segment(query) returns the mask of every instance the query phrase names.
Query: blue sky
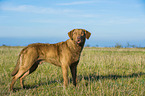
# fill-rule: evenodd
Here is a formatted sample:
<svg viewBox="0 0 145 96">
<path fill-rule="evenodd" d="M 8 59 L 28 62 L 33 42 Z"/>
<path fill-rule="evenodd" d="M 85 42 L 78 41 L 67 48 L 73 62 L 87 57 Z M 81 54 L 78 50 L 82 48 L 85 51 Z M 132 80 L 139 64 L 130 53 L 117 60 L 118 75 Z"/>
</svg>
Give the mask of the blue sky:
<svg viewBox="0 0 145 96">
<path fill-rule="evenodd" d="M 11 37 L 15 38 L 19 37 L 19 38 L 23 37 L 23 38 L 27 37 L 32 38 L 30 37 L 37 38 L 55 38 L 59 40 L 59 38 L 63 38 L 60 40 L 62 40 L 68 39 L 67 33 L 71 30 L 75 28 L 82 28 L 87 30 L 91 32 L 92 34 L 90 40 L 145 40 L 145 0 L 0 0 L 0 38 L 5 37 Z"/>
</svg>

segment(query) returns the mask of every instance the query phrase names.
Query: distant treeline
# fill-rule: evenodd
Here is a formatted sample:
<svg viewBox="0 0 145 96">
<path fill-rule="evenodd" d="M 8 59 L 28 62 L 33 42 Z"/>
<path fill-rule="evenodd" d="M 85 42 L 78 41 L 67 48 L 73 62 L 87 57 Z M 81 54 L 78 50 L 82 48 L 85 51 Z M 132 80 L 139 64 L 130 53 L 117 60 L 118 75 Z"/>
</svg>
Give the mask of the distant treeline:
<svg viewBox="0 0 145 96">
<path fill-rule="evenodd" d="M 129 43 L 126 44 L 128 45 L 123 45 L 119 43 L 117 43 L 113 46 L 111 47 L 120 48 L 145 48 L 145 47 L 135 46 L 137 45 L 132 45 Z M 99 47 L 99 45 L 94 46 L 90 46 L 88 43 L 85 47 Z"/>
<path fill-rule="evenodd" d="M 118 43 L 116 43 L 115 48 L 145 48 L 145 47 L 141 47 L 134 45 L 132 45 L 128 43 L 126 44 L 128 45 L 124 46 Z"/>
<path fill-rule="evenodd" d="M 0 46 L 1 47 L 25 47 L 23 46 L 11 46 L 3 44 L 4 45 Z"/>
</svg>

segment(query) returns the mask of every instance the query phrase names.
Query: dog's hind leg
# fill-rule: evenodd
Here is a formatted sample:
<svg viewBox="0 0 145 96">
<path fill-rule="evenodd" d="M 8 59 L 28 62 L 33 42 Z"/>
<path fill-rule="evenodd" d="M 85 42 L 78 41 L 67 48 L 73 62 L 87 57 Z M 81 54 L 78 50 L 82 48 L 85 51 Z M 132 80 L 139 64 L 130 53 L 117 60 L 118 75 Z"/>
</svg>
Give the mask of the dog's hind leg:
<svg viewBox="0 0 145 96">
<path fill-rule="evenodd" d="M 40 62 L 41 61 L 36 61 L 38 62 L 35 62 L 31 68 L 20 78 L 20 82 L 21 88 L 24 88 L 23 80 L 24 78 L 25 77 L 33 72 L 37 69 L 38 65 Z"/>
<path fill-rule="evenodd" d="M 13 90 L 13 86 L 17 79 L 21 78 L 20 81 L 21 87 L 23 87 L 22 80 L 26 75 L 30 74 L 29 70 L 30 72 L 31 70 L 29 69 L 33 69 L 32 66 L 34 66 L 30 64 L 34 64 L 32 63 L 29 64 L 31 65 L 26 67 L 27 66 L 21 66 L 17 74 L 14 76 L 13 77 L 10 87 L 10 91 Z M 36 66 L 35 70 L 37 68 Z M 24 63 L 24 65 L 25 65 L 25 64 Z M 38 66 L 38 65 L 37 64 L 37 66 Z"/>
<path fill-rule="evenodd" d="M 14 76 L 13 77 L 10 87 L 10 90 L 13 90 L 13 86 L 17 79 L 23 75 L 26 71 L 22 69 L 19 69 L 18 73 Z"/>
<path fill-rule="evenodd" d="M 23 82 L 23 78 L 28 75 L 29 75 L 29 71 L 30 73 L 29 69 L 20 79 L 20 82 L 21 88 L 24 88 L 23 84 L 24 86 Z"/>
</svg>

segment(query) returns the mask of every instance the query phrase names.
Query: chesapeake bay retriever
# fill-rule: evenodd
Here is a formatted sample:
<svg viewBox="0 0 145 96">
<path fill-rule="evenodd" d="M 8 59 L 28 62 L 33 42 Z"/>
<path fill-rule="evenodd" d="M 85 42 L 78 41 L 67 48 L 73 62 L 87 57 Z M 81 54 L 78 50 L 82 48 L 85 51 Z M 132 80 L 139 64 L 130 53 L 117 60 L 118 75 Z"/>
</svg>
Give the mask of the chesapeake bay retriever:
<svg viewBox="0 0 145 96">
<path fill-rule="evenodd" d="M 69 37 L 71 38 L 67 40 L 67 41 L 54 44 L 47 44 L 37 43 L 31 44 L 26 47 L 21 51 L 15 68 L 13 72 L 12 73 L 13 78 L 10 86 L 10 90 L 13 90 L 13 86 L 17 79 L 20 78 L 20 84 L 23 89 L 23 84 L 22 82 L 23 78 L 34 71 L 35 71 L 39 64 L 43 61 L 54 64 L 54 65 L 59 66 L 62 68 L 63 78 L 64 82 L 64 86 L 65 88 L 68 84 L 68 68 L 70 68 L 73 80 L 73 85 L 76 86 L 77 78 L 76 80 L 77 65 L 79 61 L 81 52 L 84 46 L 84 44 L 87 37 L 88 40 L 91 34 L 91 33 L 84 29 L 74 29 L 68 33 Z"/>
</svg>

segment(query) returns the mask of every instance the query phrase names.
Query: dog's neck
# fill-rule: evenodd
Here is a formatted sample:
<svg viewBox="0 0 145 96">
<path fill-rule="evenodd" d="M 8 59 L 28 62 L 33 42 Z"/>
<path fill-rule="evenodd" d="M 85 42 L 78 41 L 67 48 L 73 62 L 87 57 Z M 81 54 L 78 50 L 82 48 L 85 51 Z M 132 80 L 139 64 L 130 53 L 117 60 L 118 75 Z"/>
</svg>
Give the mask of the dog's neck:
<svg viewBox="0 0 145 96">
<path fill-rule="evenodd" d="M 84 46 L 84 43 L 80 45 L 76 44 L 73 40 L 69 39 L 67 40 L 67 44 L 69 48 L 72 52 L 76 52 L 80 54 Z M 69 43 L 68 44 L 68 42 L 69 42 Z"/>
</svg>

